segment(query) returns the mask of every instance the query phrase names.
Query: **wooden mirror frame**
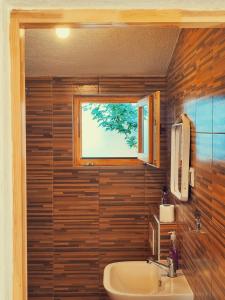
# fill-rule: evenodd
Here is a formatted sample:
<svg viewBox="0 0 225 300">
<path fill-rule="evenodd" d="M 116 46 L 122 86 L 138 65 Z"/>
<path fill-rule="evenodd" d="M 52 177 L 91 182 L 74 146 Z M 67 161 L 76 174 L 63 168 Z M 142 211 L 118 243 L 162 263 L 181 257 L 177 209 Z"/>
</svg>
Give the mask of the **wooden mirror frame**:
<svg viewBox="0 0 225 300">
<path fill-rule="evenodd" d="M 171 131 L 171 151 L 170 186 L 171 193 L 176 196 L 179 200 L 184 201 L 188 201 L 189 191 L 189 182 L 190 178 L 189 174 L 190 162 L 190 142 L 191 144 L 190 137 L 191 137 L 190 132 L 190 120 L 184 112 L 176 121 L 172 126 Z M 178 183 L 180 179 L 180 184 Z"/>
</svg>

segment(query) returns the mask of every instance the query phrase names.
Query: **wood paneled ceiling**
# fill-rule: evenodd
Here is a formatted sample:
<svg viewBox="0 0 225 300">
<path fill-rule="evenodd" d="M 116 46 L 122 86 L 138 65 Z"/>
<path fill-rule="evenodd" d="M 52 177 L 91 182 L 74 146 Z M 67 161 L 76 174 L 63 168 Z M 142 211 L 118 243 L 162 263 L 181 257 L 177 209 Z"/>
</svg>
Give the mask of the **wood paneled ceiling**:
<svg viewBox="0 0 225 300">
<path fill-rule="evenodd" d="M 65 40 L 59 39 L 56 35 L 54 29 L 32 29 L 26 30 L 26 75 L 29 76 L 129 76 L 162 76 L 166 75 L 167 69 L 179 35 L 179 29 L 173 28 L 151 28 L 147 26 L 131 27 L 97 28 L 87 28 L 71 29 L 71 35 Z"/>
</svg>

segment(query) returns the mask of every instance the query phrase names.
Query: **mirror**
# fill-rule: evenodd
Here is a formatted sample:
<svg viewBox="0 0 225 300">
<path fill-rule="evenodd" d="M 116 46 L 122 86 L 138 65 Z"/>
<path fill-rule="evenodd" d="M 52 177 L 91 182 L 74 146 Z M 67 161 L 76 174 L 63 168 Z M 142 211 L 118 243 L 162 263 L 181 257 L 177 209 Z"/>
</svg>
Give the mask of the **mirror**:
<svg viewBox="0 0 225 300">
<path fill-rule="evenodd" d="M 188 200 L 189 184 L 189 173 L 190 139 L 190 121 L 186 115 L 182 114 L 180 117 L 172 127 L 171 138 L 171 181 L 170 183 L 171 191 L 179 200 L 186 201 Z"/>
</svg>

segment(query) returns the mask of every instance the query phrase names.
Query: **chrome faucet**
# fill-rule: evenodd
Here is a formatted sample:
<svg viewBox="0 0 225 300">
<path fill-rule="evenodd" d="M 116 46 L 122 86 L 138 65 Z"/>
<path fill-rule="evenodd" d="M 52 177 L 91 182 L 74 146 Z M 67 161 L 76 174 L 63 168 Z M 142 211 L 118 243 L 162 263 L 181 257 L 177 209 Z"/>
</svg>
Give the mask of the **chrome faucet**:
<svg viewBox="0 0 225 300">
<path fill-rule="evenodd" d="M 175 264 L 172 258 L 168 257 L 167 260 L 168 264 L 167 265 L 155 260 L 151 258 L 149 258 L 147 259 L 147 263 L 151 264 L 152 263 L 167 271 L 167 276 L 171 278 L 177 277 Z"/>
</svg>

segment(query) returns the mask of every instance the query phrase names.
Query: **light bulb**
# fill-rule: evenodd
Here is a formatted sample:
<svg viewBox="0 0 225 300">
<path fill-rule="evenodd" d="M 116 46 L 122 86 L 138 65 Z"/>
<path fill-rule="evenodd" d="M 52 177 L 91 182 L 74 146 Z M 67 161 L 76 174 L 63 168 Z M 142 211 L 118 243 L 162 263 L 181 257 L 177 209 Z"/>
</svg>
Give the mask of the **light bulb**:
<svg viewBox="0 0 225 300">
<path fill-rule="evenodd" d="M 70 34 L 70 28 L 56 28 L 56 34 L 59 38 L 64 39 L 68 38 L 68 37 Z"/>
</svg>

